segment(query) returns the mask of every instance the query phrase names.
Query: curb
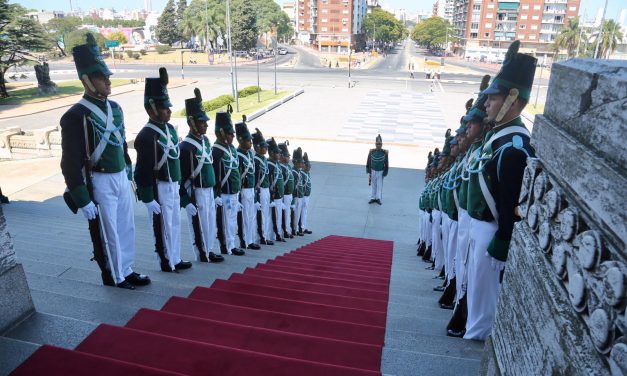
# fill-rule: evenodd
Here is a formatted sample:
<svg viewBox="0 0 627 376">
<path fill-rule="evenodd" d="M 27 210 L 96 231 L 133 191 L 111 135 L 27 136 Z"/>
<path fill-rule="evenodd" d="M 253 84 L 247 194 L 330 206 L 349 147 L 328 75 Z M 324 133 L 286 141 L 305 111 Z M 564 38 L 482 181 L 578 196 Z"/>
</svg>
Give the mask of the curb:
<svg viewBox="0 0 627 376">
<path fill-rule="evenodd" d="M 247 116 L 247 121 L 252 121 L 260 117 L 270 111 L 278 107 L 292 99 L 304 93 L 304 89 L 301 88 L 295 91 L 291 94 L 272 103 L 260 110 Z"/>
</svg>

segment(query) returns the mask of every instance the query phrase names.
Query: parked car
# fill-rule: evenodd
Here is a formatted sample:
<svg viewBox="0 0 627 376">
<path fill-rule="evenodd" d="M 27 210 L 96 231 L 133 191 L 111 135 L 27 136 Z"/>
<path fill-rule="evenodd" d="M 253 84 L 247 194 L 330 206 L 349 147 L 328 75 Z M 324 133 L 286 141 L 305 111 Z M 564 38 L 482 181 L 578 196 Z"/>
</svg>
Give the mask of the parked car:
<svg viewBox="0 0 627 376">
<path fill-rule="evenodd" d="M 278 49 L 279 56 L 280 55 L 286 55 L 288 54 L 288 50 L 286 48 L 282 47 Z"/>
</svg>

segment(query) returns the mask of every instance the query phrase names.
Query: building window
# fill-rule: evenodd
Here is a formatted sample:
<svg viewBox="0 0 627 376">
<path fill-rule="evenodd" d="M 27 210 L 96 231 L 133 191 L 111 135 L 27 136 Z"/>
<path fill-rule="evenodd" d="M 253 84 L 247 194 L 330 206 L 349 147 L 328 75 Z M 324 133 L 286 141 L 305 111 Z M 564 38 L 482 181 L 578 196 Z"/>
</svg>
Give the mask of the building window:
<svg viewBox="0 0 627 376">
<path fill-rule="evenodd" d="M 492 19 L 493 18 L 493 14 L 492 13 L 488 13 L 487 15 L 486 13 L 486 18 Z"/>
<path fill-rule="evenodd" d="M 321 31 L 326 32 L 328 30 L 327 27 L 321 27 Z"/>
<path fill-rule="evenodd" d="M 484 35 L 485 38 L 489 38 L 490 37 L 490 33 L 488 32 L 487 31 Z"/>
<path fill-rule="evenodd" d="M 524 39 L 525 38 L 525 34 L 518 34 L 518 38 L 520 39 Z"/>
<path fill-rule="evenodd" d="M 532 18 L 532 20 L 538 20 L 539 18 L 539 16 L 537 15 L 533 15 Z"/>
<path fill-rule="evenodd" d="M 494 8 L 494 4 L 488 4 L 488 9 L 493 9 Z"/>
<path fill-rule="evenodd" d="M 324 18 L 322 18 L 321 21 L 323 23 L 327 23 L 328 21 L 328 19 Z"/>
<path fill-rule="evenodd" d="M 526 28 L 526 25 L 524 24 L 520 24 L 519 27 L 522 31 L 523 30 Z"/>
<path fill-rule="evenodd" d="M 536 39 L 536 35 L 535 34 L 531 34 L 530 36 L 529 34 L 529 38 L 530 40 L 534 40 Z"/>
<path fill-rule="evenodd" d="M 492 28 L 492 23 L 485 23 L 485 25 L 484 25 L 486 29 L 488 29 Z"/>
<path fill-rule="evenodd" d="M 348 32 L 348 28 L 344 28 L 343 27 L 342 32 Z"/>
<path fill-rule="evenodd" d="M 473 30 L 477 30 L 479 28 L 479 24 L 477 23 L 471 23 L 471 29 Z"/>
<path fill-rule="evenodd" d="M 531 29 L 533 30 L 537 30 L 537 25 L 533 24 L 532 26 L 531 24 Z"/>
<path fill-rule="evenodd" d="M 540 10 L 541 8 L 541 6 L 539 5 L 534 5 L 533 9 L 536 10 Z"/>
<path fill-rule="evenodd" d="M 573 12 L 577 10 L 577 7 L 575 6 L 571 6 L 570 8 L 569 6 L 569 11 L 572 11 Z"/>
<path fill-rule="evenodd" d="M 529 9 L 529 5 L 528 4 L 524 4 L 523 6 L 522 4 L 522 9 L 526 10 Z"/>
<path fill-rule="evenodd" d="M 522 14 L 524 15 L 521 15 L 521 20 L 526 20 L 528 16 L 526 14 Z"/>
<path fill-rule="evenodd" d="M 470 34 L 470 38 L 472 39 L 476 39 L 478 37 L 478 33 L 476 32 L 471 32 Z"/>
<path fill-rule="evenodd" d="M 479 11 L 481 9 L 481 5 L 480 4 L 476 4 L 474 5 L 473 6 L 473 10 Z"/>
<path fill-rule="evenodd" d="M 328 9 L 325 8 L 324 10 L 323 8 L 321 12 L 324 14 L 327 14 L 328 13 Z"/>
<path fill-rule="evenodd" d="M 350 12 L 348 10 L 344 9 L 343 12 L 343 14 L 347 14 Z"/>
</svg>

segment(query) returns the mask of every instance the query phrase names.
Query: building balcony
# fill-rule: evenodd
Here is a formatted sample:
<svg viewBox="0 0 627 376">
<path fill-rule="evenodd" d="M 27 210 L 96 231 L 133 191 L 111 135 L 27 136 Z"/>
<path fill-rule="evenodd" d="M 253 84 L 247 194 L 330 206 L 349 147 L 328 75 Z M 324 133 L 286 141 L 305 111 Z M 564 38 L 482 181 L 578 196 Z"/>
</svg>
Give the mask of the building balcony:
<svg viewBox="0 0 627 376">
<path fill-rule="evenodd" d="M 557 14 L 562 15 L 566 13 L 566 9 L 564 8 L 562 9 L 553 9 L 545 10 L 544 9 L 543 14 Z"/>
<path fill-rule="evenodd" d="M 567 4 L 567 0 L 544 0 L 544 3 L 547 4 Z"/>
</svg>

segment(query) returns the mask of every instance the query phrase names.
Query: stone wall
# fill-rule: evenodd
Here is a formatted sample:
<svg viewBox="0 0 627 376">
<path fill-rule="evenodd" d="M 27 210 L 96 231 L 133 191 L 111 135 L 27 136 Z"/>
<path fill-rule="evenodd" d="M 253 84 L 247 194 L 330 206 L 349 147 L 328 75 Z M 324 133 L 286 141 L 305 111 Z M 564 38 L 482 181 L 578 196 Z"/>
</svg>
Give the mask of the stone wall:
<svg viewBox="0 0 627 376">
<path fill-rule="evenodd" d="M 483 374 L 526 375 L 627 375 L 627 320 L 625 314 L 627 271 L 625 244 L 627 237 L 627 149 L 624 145 L 627 134 L 627 63 L 622 61 L 576 59 L 553 65 L 544 116 L 536 116 L 532 140 L 538 159 L 529 160 L 525 171 L 518 209 L 523 219 L 515 228 L 492 337 L 487 341 L 483 369 Z"/>
<path fill-rule="evenodd" d="M 8 231 L 7 225 L 2 206 L 0 204 L 0 335 L 13 325 L 17 321 L 25 317 L 34 311 L 34 307 L 28 286 L 26 281 L 26 277 L 21 265 L 16 262 L 11 236 Z"/>
</svg>

